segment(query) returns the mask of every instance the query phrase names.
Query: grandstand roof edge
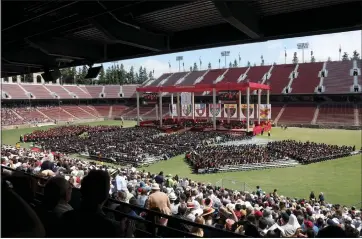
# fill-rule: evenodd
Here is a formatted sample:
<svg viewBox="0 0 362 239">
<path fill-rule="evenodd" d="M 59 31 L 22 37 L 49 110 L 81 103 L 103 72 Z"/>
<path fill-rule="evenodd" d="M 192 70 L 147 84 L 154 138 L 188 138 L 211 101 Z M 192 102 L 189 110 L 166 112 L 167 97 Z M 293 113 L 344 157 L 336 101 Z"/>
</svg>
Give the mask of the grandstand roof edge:
<svg viewBox="0 0 362 239">
<path fill-rule="evenodd" d="M 241 90 L 239 91 L 246 90 L 249 86 L 250 90 L 259 90 L 257 89 L 265 90 L 269 90 L 271 89 L 269 85 L 252 82 L 238 83 L 225 83 L 219 82 L 221 83 L 213 84 L 201 84 L 186 86 L 178 86 L 154 87 L 150 86 L 144 87 L 139 87 L 135 90 L 138 92 L 151 92 L 155 93 L 160 92 L 167 92 L 171 93 L 172 92 L 198 92 L 211 91 L 216 88 L 216 91 L 229 90 Z"/>
</svg>

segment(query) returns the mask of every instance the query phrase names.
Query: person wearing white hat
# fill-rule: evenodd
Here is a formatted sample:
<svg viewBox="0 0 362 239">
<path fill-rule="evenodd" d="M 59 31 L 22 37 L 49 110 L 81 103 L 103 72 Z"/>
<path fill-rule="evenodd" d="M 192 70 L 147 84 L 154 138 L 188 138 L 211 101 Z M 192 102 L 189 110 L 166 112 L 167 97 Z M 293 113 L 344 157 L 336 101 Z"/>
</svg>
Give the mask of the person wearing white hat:
<svg viewBox="0 0 362 239">
<path fill-rule="evenodd" d="M 170 201 L 167 195 L 164 193 L 160 191 L 160 188 L 158 183 L 153 183 L 151 186 L 151 190 L 152 190 L 151 194 L 149 196 L 147 203 L 147 209 L 149 209 L 158 208 L 161 212 L 162 213 L 169 215 L 171 215 L 171 208 Z"/>
<path fill-rule="evenodd" d="M 173 192 L 171 192 L 168 196 L 170 201 L 171 207 L 171 211 L 173 215 L 176 215 L 178 212 L 179 202 L 177 205 L 175 202 L 177 199 L 177 197 L 175 193 Z"/>
</svg>

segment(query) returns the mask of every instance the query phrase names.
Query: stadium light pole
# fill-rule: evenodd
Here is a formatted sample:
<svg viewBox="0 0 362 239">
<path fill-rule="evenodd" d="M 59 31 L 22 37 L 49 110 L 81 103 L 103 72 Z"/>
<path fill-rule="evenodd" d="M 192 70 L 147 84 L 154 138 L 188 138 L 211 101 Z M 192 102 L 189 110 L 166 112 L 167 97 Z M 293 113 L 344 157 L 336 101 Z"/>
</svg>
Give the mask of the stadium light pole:
<svg viewBox="0 0 362 239">
<path fill-rule="evenodd" d="M 302 61 L 304 64 L 304 49 L 308 49 L 309 45 L 309 43 L 307 42 L 305 43 L 299 43 L 297 44 L 297 48 L 302 50 Z"/>
<path fill-rule="evenodd" d="M 181 61 L 183 61 L 183 56 L 176 56 L 176 61 L 180 62 L 179 63 L 179 73 L 180 71 Z"/>
<path fill-rule="evenodd" d="M 227 64 L 226 58 L 230 55 L 230 51 L 222 51 L 221 54 L 221 56 L 225 58 L 225 68 L 227 67 L 226 63 Z"/>
</svg>

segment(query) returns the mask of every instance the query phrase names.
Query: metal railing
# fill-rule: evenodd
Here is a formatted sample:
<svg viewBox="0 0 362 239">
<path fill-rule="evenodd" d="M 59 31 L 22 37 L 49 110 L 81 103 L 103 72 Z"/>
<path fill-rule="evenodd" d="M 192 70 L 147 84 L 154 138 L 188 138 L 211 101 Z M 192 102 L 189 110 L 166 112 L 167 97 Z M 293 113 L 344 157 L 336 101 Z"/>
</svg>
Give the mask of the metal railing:
<svg viewBox="0 0 362 239">
<path fill-rule="evenodd" d="M 178 222 L 178 225 L 183 224 L 195 227 L 201 228 L 208 231 L 209 237 L 225 237 L 229 238 L 244 237 L 243 235 L 209 226 L 205 225 L 198 224 L 194 222 L 186 220 L 170 215 L 168 215 L 141 207 L 133 205 L 123 202 L 112 199 L 108 199 L 110 202 L 129 207 L 133 210 L 146 213 L 152 220 L 148 220 L 141 218 L 132 216 L 128 214 L 115 210 L 111 209 L 107 207 L 103 207 L 104 211 L 115 213 L 132 220 L 149 225 L 152 229 L 151 232 L 136 228 L 135 233 L 133 233 L 139 237 L 160 237 L 158 233 L 160 229 L 164 233 L 166 232 L 167 237 L 175 237 L 175 234 L 171 235 L 167 235 L 171 232 L 178 234 L 176 237 L 198 237 L 194 235 L 184 231 L 179 230 L 179 229 L 161 225 L 157 223 L 157 217 L 161 217 Z M 26 172 L 20 171 L 7 167 L 1 166 L 1 172 L 3 175 L 4 169 L 9 170 L 13 172 L 29 176 L 37 180 L 39 188 L 36 193 L 37 201 L 41 203 L 43 195 L 43 189 L 44 185 L 48 179 L 32 174 Z M 72 190 L 80 190 L 75 188 Z"/>
</svg>

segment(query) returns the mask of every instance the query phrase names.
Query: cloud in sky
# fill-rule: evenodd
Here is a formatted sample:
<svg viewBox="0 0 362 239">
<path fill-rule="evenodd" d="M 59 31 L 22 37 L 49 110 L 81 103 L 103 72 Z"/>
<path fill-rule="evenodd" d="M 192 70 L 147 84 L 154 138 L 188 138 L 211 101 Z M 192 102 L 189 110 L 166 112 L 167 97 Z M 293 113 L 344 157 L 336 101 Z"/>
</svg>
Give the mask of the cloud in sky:
<svg viewBox="0 0 362 239">
<path fill-rule="evenodd" d="M 297 43 L 305 42 L 309 42 L 309 49 L 304 51 L 304 58 L 306 62 L 310 61 L 310 51 L 313 50 L 316 61 L 326 61 L 330 56 L 332 60 L 339 60 L 339 47 L 341 44 L 342 52 L 347 52 L 350 56 L 355 49 L 361 54 L 361 37 L 362 31 L 353 31 L 331 34 L 319 35 L 307 37 L 293 38 L 256 43 L 221 47 L 192 51 L 175 53 L 127 60 L 117 62 L 124 65 L 128 71 L 132 65 L 137 72 L 140 66 L 146 67 L 148 71 L 155 69 L 155 76 L 158 77 L 164 73 L 170 71 L 168 62 L 171 62 L 171 72 L 178 72 L 178 63 L 175 56 L 183 56 L 186 71 L 196 62 L 198 65 L 200 56 L 202 60 L 202 67 L 204 70 L 210 61 L 213 68 L 218 68 L 220 58 L 220 66 L 225 67 L 225 59 L 220 56 L 221 51 L 230 51 L 230 55 L 227 59 L 226 65 L 235 60 L 239 61 L 239 53 L 241 58 L 240 66 L 245 66 L 249 60 L 253 64 L 261 65 L 260 64 L 262 54 L 266 64 L 271 64 L 275 62 L 279 64 L 284 64 L 284 49 L 287 48 L 287 63 L 291 63 L 294 52 L 297 52 L 298 58 L 302 61 L 302 51 L 297 49 Z M 105 64 L 106 67 L 110 64 Z M 181 68 L 182 71 L 182 63 Z"/>
</svg>

